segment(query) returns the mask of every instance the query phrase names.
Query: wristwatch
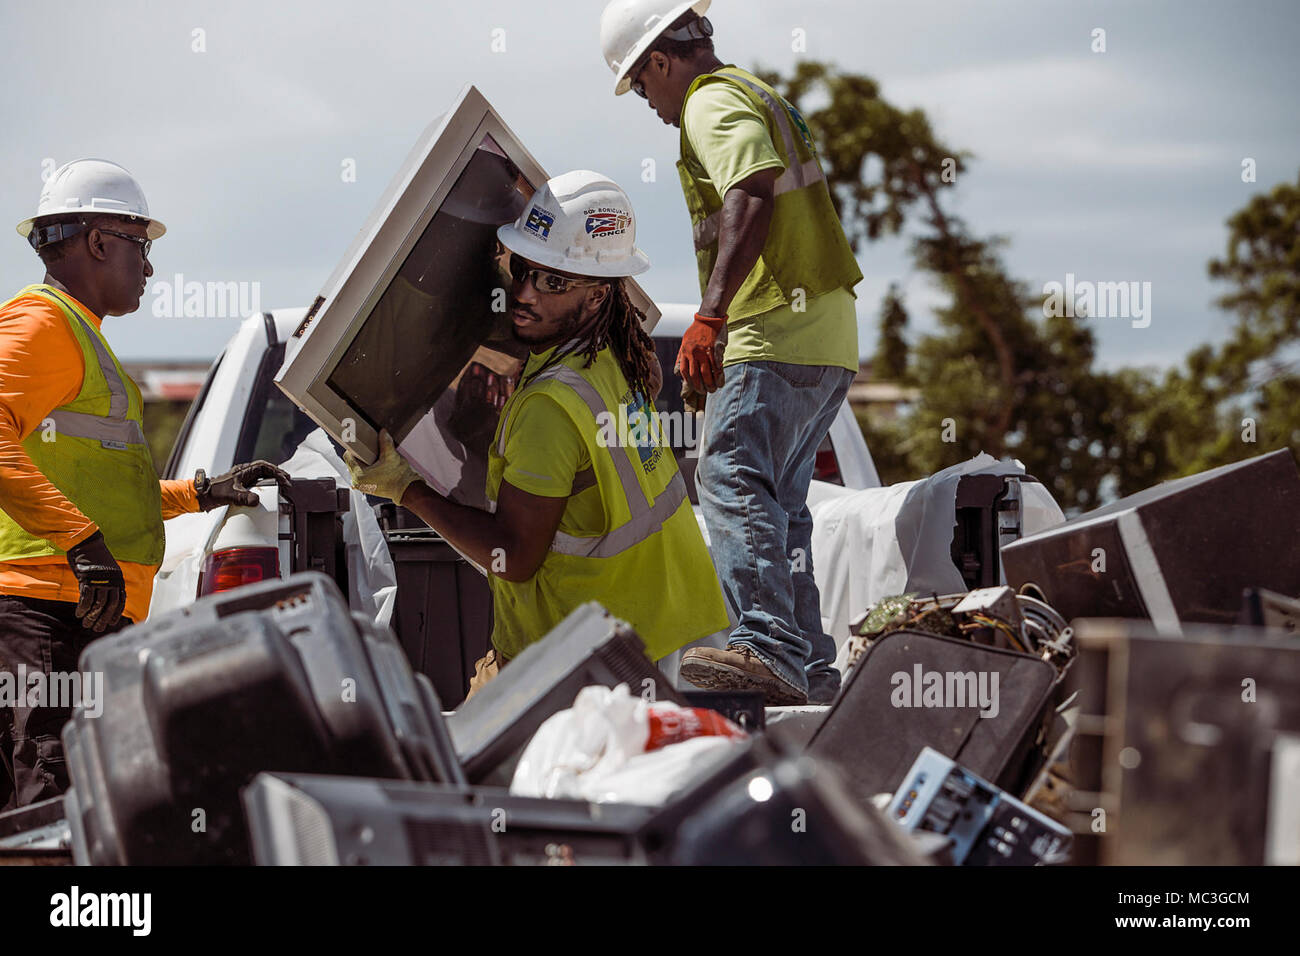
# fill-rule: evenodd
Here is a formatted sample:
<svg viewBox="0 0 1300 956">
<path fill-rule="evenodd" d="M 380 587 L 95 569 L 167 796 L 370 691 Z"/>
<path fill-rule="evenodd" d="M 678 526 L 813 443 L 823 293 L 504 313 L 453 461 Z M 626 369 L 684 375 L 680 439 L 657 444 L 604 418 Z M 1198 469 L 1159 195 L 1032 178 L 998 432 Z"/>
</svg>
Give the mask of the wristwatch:
<svg viewBox="0 0 1300 956">
<path fill-rule="evenodd" d="M 196 496 L 201 497 L 207 493 L 211 484 L 211 480 L 203 468 L 197 469 L 194 477 L 194 481 Z"/>
</svg>

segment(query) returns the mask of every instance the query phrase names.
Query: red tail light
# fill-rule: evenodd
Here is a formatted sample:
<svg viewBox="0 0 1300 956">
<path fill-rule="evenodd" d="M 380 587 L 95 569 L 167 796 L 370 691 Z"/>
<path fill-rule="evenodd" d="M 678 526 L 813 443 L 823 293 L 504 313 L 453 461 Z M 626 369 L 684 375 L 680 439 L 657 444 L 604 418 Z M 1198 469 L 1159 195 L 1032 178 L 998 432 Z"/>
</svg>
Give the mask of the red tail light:
<svg viewBox="0 0 1300 956">
<path fill-rule="evenodd" d="M 200 576 L 198 594 L 200 596 L 233 589 L 241 586 L 279 577 L 278 549 L 271 547 L 253 547 L 228 549 L 213 553 L 205 560 Z"/>
<path fill-rule="evenodd" d="M 838 484 L 842 484 L 838 463 L 835 453 L 832 449 L 827 448 L 818 451 L 816 455 L 814 478 L 821 481 Z"/>
</svg>

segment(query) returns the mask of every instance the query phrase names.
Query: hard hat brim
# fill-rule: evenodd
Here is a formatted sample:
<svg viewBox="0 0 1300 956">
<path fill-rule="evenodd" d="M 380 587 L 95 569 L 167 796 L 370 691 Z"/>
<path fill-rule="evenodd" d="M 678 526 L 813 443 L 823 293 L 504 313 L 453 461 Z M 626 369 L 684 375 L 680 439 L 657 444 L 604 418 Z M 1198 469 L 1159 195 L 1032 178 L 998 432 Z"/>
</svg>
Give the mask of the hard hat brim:
<svg viewBox="0 0 1300 956">
<path fill-rule="evenodd" d="M 687 0 L 674 9 L 660 21 L 660 25 L 651 33 L 647 33 L 630 51 L 616 75 L 615 96 L 622 96 L 631 90 L 631 78 L 629 74 L 633 66 L 637 64 L 645 52 L 674 21 L 689 10 L 691 10 L 702 17 L 711 4 L 711 0 Z"/>
<path fill-rule="evenodd" d="M 610 260 L 606 263 L 572 259 L 520 231 L 514 223 L 501 225 L 497 231 L 498 238 L 506 249 L 545 267 L 552 268 L 591 278 L 609 278 L 628 277 L 642 274 L 650 268 L 650 259 L 643 251 L 634 247 L 632 255 Z"/>
<path fill-rule="evenodd" d="M 15 228 L 19 235 L 25 238 L 29 236 L 36 222 L 41 219 L 52 218 L 56 215 L 68 215 L 74 213 L 84 215 L 111 215 L 139 219 L 144 217 L 132 214 L 115 212 L 111 210 L 85 210 L 66 213 L 49 214 L 45 216 L 30 217 L 18 223 Z M 147 228 L 146 237 L 151 240 L 159 238 L 166 233 L 166 226 L 158 219 L 149 219 Z"/>
</svg>

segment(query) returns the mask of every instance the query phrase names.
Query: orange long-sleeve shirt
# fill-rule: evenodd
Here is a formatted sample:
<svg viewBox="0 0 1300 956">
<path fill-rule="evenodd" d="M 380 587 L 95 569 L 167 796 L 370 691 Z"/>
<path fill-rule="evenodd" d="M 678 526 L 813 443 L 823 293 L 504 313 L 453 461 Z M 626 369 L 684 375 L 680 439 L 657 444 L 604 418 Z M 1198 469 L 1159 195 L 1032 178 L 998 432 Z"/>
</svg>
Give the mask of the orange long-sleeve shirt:
<svg viewBox="0 0 1300 956">
<path fill-rule="evenodd" d="M 36 466 L 21 443 L 38 428 L 53 410 L 72 401 L 81 391 L 85 363 L 78 341 L 55 305 L 34 294 L 26 294 L 0 306 L 0 507 L 27 532 L 48 540 L 62 552 L 99 530 Z M 43 599 L 76 602 L 79 597 L 78 583 L 63 555 L 0 561 L 0 593 Z M 124 616 L 138 623 L 147 616 L 157 565 L 120 562 L 128 591 Z M 200 510 L 192 480 L 160 481 L 163 519 Z M 102 320 L 68 294 L 97 329 Z"/>
</svg>

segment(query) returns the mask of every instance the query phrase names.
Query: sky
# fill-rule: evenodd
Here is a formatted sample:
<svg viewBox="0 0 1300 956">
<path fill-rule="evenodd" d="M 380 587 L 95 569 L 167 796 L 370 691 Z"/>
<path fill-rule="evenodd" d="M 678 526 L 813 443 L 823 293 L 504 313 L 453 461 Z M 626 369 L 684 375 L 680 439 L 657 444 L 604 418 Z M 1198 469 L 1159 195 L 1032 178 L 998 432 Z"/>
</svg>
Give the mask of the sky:
<svg viewBox="0 0 1300 956">
<path fill-rule="evenodd" d="M 675 170 L 679 138 L 635 95 L 617 97 L 598 45 L 601 0 L 531 3 L 483 0 L 470 4 L 392 2 L 65 2 L 56 8 L 32 4 L 0 6 L 0 36 L 29 60 L 0 86 L 0 115 L 8 132 L 0 143 L 0 225 L 33 215 L 45 172 L 73 158 L 106 157 L 132 170 L 168 231 L 150 254 L 156 272 L 138 314 L 107 319 L 105 332 L 123 361 L 199 360 L 216 356 L 238 319 L 162 317 L 176 282 L 238 283 L 267 310 L 311 303 L 425 126 L 450 106 L 465 83 L 476 84 L 549 174 L 589 167 L 624 186 L 638 214 L 638 242 L 654 263 L 641 283 L 658 302 L 699 301 L 690 227 Z M 1225 253 L 1227 218 L 1256 194 L 1296 177 L 1299 168 L 1300 4 L 1297 0 L 1093 0 L 902 0 L 898 2 L 715 0 L 710 10 L 719 57 L 742 66 L 788 72 L 799 58 L 817 59 L 874 78 L 895 106 L 924 109 L 939 140 L 975 155 L 947 202 L 979 236 L 1003 235 L 1008 271 L 1037 291 L 1050 282 L 1149 282 L 1149 315 L 1093 318 L 1102 366 L 1169 366 L 1199 343 L 1224 338 L 1231 318 L 1213 304 L 1226 288 L 1207 279 L 1206 262 Z M 906 236 L 873 243 L 858 256 L 865 280 L 857 287 L 861 353 L 872 353 L 882 295 L 893 281 L 903 287 L 914 334 L 935 329 L 932 310 L 944 297 L 913 267 Z M 40 262 L 13 232 L 0 261 L 0 287 L 11 292 L 42 278 Z M 1241 181 L 1245 159 L 1254 160 L 1256 182 Z M 645 159 L 654 159 L 655 181 L 643 182 Z M 45 36 L 41 47 L 17 41 Z"/>
</svg>

